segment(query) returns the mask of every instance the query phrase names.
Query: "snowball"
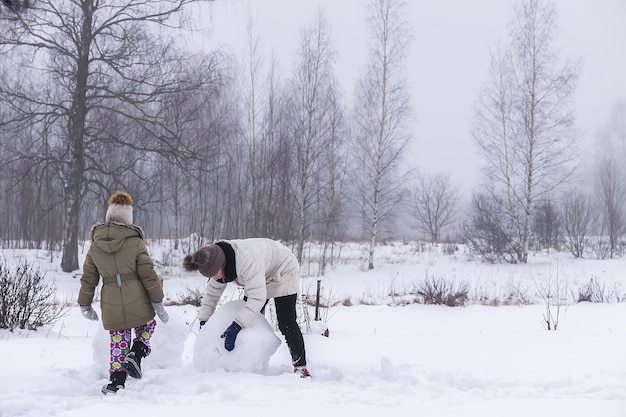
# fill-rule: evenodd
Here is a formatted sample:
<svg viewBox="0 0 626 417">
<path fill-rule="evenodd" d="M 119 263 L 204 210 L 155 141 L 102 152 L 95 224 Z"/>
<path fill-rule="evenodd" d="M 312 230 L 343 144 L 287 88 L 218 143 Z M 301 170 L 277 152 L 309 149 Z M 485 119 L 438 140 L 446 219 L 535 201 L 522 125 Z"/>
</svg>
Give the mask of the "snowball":
<svg viewBox="0 0 626 417">
<path fill-rule="evenodd" d="M 229 352 L 224 349 L 224 340 L 220 336 L 232 322 L 235 317 L 244 307 L 244 302 L 240 300 L 235 300 L 224 304 L 211 316 L 198 335 L 194 351 L 193 364 L 195 369 L 201 372 L 211 371 L 217 369 L 223 369 L 230 372 L 245 372 L 264 373 L 267 369 L 270 358 L 280 346 L 281 342 L 265 318 L 259 313 L 249 326 L 241 330 L 236 339 L 234 351 Z"/>
<path fill-rule="evenodd" d="M 151 338 L 150 342 L 152 350 L 150 355 L 142 361 L 142 368 L 145 363 L 146 368 L 157 368 L 159 369 L 180 367 L 185 344 L 189 331 L 188 326 L 179 318 L 175 316 L 170 312 L 169 316 L 170 318 L 168 322 L 164 323 L 157 318 L 157 325 L 154 333 Z"/>
<path fill-rule="evenodd" d="M 180 367 L 184 348 L 184 344 L 187 338 L 189 330 L 183 321 L 179 318 L 170 313 L 170 319 L 168 323 L 164 323 L 156 317 L 157 325 L 153 334 L 150 340 L 151 354 L 142 360 L 141 364 L 142 370 L 153 368 L 165 368 Z M 100 323 L 98 329 L 92 342 L 93 354 L 93 361 L 96 373 L 103 377 L 108 378 L 108 373 L 110 366 L 110 340 L 109 331 L 104 329 Z M 135 338 L 134 329 L 132 335 L 132 341 Z"/>
</svg>

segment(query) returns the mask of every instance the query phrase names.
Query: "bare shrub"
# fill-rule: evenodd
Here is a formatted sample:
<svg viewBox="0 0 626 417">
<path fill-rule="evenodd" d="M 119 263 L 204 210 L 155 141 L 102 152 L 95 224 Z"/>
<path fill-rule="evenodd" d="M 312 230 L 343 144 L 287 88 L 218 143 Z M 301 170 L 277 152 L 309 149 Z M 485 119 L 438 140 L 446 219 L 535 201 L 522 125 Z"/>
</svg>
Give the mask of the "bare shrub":
<svg viewBox="0 0 626 417">
<path fill-rule="evenodd" d="M 317 291 L 306 290 L 301 296 L 302 305 L 307 308 L 306 315 L 311 316 L 313 321 L 320 321 L 328 324 L 330 308 L 342 304 L 342 300 L 336 298 L 335 293 L 332 286 L 329 288 L 319 285 L 319 294 Z"/>
<path fill-rule="evenodd" d="M 566 301 L 566 283 L 559 275 L 558 264 L 555 272 L 550 270 L 545 274 L 539 273 L 534 281 L 537 291 L 545 306 L 545 311 L 543 317 L 543 323 L 546 330 L 557 330 L 560 316 L 560 308 Z"/>
<path fill-rule="evenodd" d="M 506 211 L 505 204 L 500 198 L 482 193 L 478 193 L 473 195 L 468 219 L 462 228 L 464 236 L 468 249 L 490 263 L 502 262 L 513 263 L 518 263 L 522 253 L 519 243 L 515 239 L 510 220 Z"/>
<path fill-rule="evenodd" d="M 0 267 L 0 328 L 10 329 L 12 330 L 16 328 L 33 330 L 43 326 L 53 324 L 67 313 L 67 306 L 60 304 L 56 298 L 56 287 L 54 283 L 46 282 L 43 275 L 38 269 L 34 269 L 28 261 L 24 260 L 12 270 L 4 260 Z"/>
<path fill-rule="evenodd" d="M 451 243 L 447 243 L 442 246 L 442 252 L 446 255 L 454 255 L 458 249 L 459 249 L 457 244 Z"/>
<path fill-rule="evenodd" d="M 528 305 L 532 304 L 531 300 L 527 293 L 528 290 L 519 286 L 513 285 L 509 285 L 509 291 L 501 296 L 491 297 L 482 294 L 478 299 L 479 303 L 483 305 L 496 306 L 509 306 Z"/>
<path fill-rule="evenodd" d="M 177 303 L 169 303 L 170 306 L 175 304 L 182 305 L 191 305 L 197 307 L 201 306 L 201 299 L 203 295 L 204 290 L 200 287 L 193 288 L 187 287 L 184 292 L 178 294 L 178 296 L 180 301 Z"/>
<path fill-rule="evenodd" d="M 583 302 L 600 303 L 609 302 L 609 296 L 607 295 L 606 288 L 604 284 L 600 284 L 597 277 L 592 277 L 588 283 L 581 286 L 578 290 L 578 297 L 574 297 L 578 303 Z"/>
<path fill-rule="evenodd" d="M 501 300 L 500 305 L 528 305 L 533 304 L 527 295 L 525 290 L 523 290 L 518 287 L 513 287 L 505 297 Z"/>
<path fill-rule="evenodd" d="M 469 284 L 465 282 L 457 283 L 442 277 L 437 278 L 428 276 L 417 284 L 412 293 L 418 296 L 418 300 L 424 304 L 444 305 L 452 307 L 457 306 L 464 306 L 468 298 Z"/>
<path fill-rule="evenodd" d="M 175 264 L 175 254 L 172 248 L 171 248 L 164 250 L 161 255 L 162 256 L 161 265 L 164 266 L 171 266 Z"/>
<path fill-rule="evenodd" d="M 424 253 L 427 251 L 427 246 L 426 242 L 420 241 L 416 241 L 413 246 L 413 253 L 417 254 Z"/>
<path fill-rule="evenodd" d="M 603 260 L 609 258 L 610 254 L 610 242 L 608 237 L 601 237 L 603 236 L 590 239 L 590 247 L 593 254 L 599 259 Z"/>
</svg>

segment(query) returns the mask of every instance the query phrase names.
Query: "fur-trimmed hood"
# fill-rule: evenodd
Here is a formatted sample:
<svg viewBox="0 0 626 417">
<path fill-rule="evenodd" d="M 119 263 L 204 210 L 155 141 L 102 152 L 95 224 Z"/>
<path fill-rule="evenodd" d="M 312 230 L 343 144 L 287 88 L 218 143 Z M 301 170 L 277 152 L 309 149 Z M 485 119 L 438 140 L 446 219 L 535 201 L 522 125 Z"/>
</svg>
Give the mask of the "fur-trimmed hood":
<svg viewBox="0 0 626 417">
<path fill-rule="evenodd" d="M 136 225 L 130 225 L 122 223 L 120 223 L 112 221 L 112 222 L 107 223 L 101 222 L 99 222 L 93 225 L 90 231 L 90 237 L 93 243 L 94 239 L 94 233 L 97 228 L 101 226 L 104 226 L 108 224 L 113 224 L 119 226 L 124 227 L 135 230 L 139 233 L 139 237 L 143 240 L 144 240 L 144 233 L 141 227 Z"/>
</svg>

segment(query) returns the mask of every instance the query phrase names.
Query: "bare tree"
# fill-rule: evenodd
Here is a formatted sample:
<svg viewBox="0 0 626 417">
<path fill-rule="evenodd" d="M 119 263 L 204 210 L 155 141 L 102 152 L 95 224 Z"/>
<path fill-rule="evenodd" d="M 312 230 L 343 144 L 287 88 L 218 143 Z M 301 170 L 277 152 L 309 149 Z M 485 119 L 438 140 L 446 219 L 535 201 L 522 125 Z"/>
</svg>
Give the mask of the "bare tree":
<svg viewBox="0 0 626 417">
<path fill-rule="evenodd" d="M 183 153 L 193 148 L 197 155 L 203 155 L 200 159 L 190 158 L 185 161 L 185 167 L 181 169 L 179 164 L 172 163 L 171 154 L 157 154 L 153 156 L 148 171 L 152 180 L 146 182 L 147 196 L 141 201 L 150 202 L 152 214 L 148 220 L 168 222 L 168 236 L 175 239 L 174 248 L 178 248 L 180 238 L 195 233 L 203 236 L 213 232 L 208 225 L 208 214 L 220 208 L 218 198 L 206 199 L 207 189 L 213 185 L 208 183 L 207 179 L 216 177 L 224 162 L 223 152 L 220 152 L 220 143 L 225 143 L 231 130 L 226 126 L 227 116 L 231 109 L 222 105 L 219 92 L 214 86 L 204 86 L 191 91 L 182 91 L 162 96 L 164 109 L 161 113 L 162 123 L 167 126 L 174 143 L 174 154 Z"/>
<path fill-rule="evenodd" d="M 295 192 L 298 202 L 299 223 L 296 253 L 299 261 L 302 261 L 305 240 L 309 238 L 310 229 L 313 220 L 312 211 L 321 186 L 319 180 L 322 170 L 327 169 L 322 162 L 322 156 L 332 139 L 333 104 L 337 95 L 334 71 L 334 53 L 331 42 L 331 34 L 325 17 L 321 11 L 314 23 L 302 31 L 298 57 L 296 65 L 294 93 L 293 99 L 295 148 L 298 171 L 295 181 Z"/>
<path fill-rule="evenodd" d="M 25 67 L 32 80 L 40 80 L 42 84 L 0 81 L 0 101 L 10 104 L 15 111 L 1 122 L 5 128 L 19 131 L 25 125 L 40 123 L 54 125 L 57 149 L 53 151 L 63 184 L 64 220 L 64 238 L 61 268 L 68 272 L 78 268 L 78 239 L 82 197 L 93 183 L 89 182 L 89 170 L 102 171 L 107 166 L 97 163 L 102 139 L 115 147 L 132 149 L 145 155 L 151 152 L 171 153 L 174 160 L 177 147 L 168 127 L 161 124 L 159 96 L 178 90 L 193 90 L 213 76 L 212 72 L 180 53 L 172 43 L 160 38 L 154 29 L 157 25 L 176 26 L 185 7 L 196 0 L 129 0 L 111 3 L 92 0 L 72 0 L 60 2 L 53 0 L 38 0 L 29 5 L 29 11 L 3 24 L 0 34 L 0 52 L 5 60 L 16 60 L 26 56 L 31 64 Z M 120 122 L 126 129 L 123 135 L 113 136 L 101 128 L 105 119 Z M 193 151 L 182 157 L 193 157 Z M 190 76 L 184 80 L 183 72 Z"/>
<path fill-rule="evenodd" d="M 452 185 L 448 176 L 444 174 L 427 175 L 419 174 L 417 180 L 417 185 L 413 191 L 413 198 L 412 213 L 418 223 L 419 230 L 428 234 L 432 243 L 438 242 L 442 229 L 449 225 L 454 221 L 457 208 L 457 204 L 460 194 L 459 190 Z"/>
<path fill-rule="evenodd" d="M 12 17 L 17 19 L 22 14 L 27 11 L 31 4 L 34 0 L 1 0 L 0 5 L 0 16 L 4 13 L 7 17 L 11 18 Z"/>
<path fill-rule="evenodd" d="M 531 217 L 539 199 L 567 181 L 573 172 L 573 162 L 578 154 L 575 145 L 574 119 L 571 110 L 571 97 L 577 76 L 577 64 L 568 62 L 559 68 L 553 45 L 556 28 L 554 7 L 551 3 L 535 0 L 526 0 L 516 9 L 515 18 L 511 27 L 509 48 L 504 51 L 500 49 L 492 56 L 491 69 L 491 81 L 481 96 L 476 112 L 476 124 L 473 135 L 486 161 L 485 167 L 486 179 L 490 189 L 504 202 L 515 227 L 510 238 L 518 254 L 516 262 L 526 263 L 531 233 Z"/>
<path fill-rule="evenodd" d="M 246 115 L 243 125 L 243 137 L 246 143 L 248 152 L 247 159 L 245 180 L 250 188 L 249 193 L 249 235 L 258 236 L 261 232 L 261 222 L 263 214 L 265 184 L 267 183 L 266 166 L 265 158 L 267 155 L 262 143 L 261 123 L 262 119 L 261 112 L 264 106 L 262 101 L 268 97 L 264 92 L 266 82 L 262 73 L 264 63 L 259 38 L 255 32 L 252 18 L 249 14 L 247 26 L 247 49 L 243 58 L 241 79 L 243 88 L 242 113 Z"/>
<path fill-rule="evenodd" d="M 402 0 L 371 0 L 368 18 L 372 40 L 367 68 L 357 85 L 354 114 L 353 145 L 354 166 L 351 171 L 353 175 L 351 181 L 356 190 L 356 197 L 362 219 L 367 226 L 369 240 L 368 269 L 374 269 L 374 255 L 378 234 L 382 224 L 402 199 L 405 181 L 400 172 L 400 165 L 411 136 L 408 126 L 409 118 L 409 97 L 406 91 L 406 81 L 404 77 L 404 66 L 409 44 L 411 31 L 405 17 L 406 3 Z"/>
<path fill-rule="evenodd" d="M 320 262 L 319 275 L 325 275 L 328 263 L 332 264 L 334 255 L 334 247 L 337 239 L 340 222 L 345 212 L 343 200 L 347 167 L 347 133 L 343 118 L 343 112 L 339 103 L 335 100 L 332 104 L 331 115 L 331 126 L 330 139 L 328 146 L 322 154 L 324 159 L 323 163 L 327 169 L 321 172 L 321 191 L 318 196 L 317 210 L 322 246 L 322 251 Z"/>
<path fill-rule="evenodd" d="M 562 220 L 561 215 L 556 205 L 549 196 L 545 196 L 540 199 L 537 205 L 536 209 L 533 214 L 532 223 L 532 231 L 537 240 L 540 247 L 545 249 L 549 252 L 551 248 L 555 248 L 561 240 L 561 234 Z"/>
<path fill-rule="evenodd" d="M 610 258 L 614 257 L 618 249 L 619 243 L 619 239 L 622 235 L 626 226 L 624 219 L 624 204 L 626 197 L 626 185 L 623 179 L 624 171 L 619 169 L 613 157 L 607 156 L 602 160 L 598 170 L 598 187 L 596 188 L 602 215 L 602 232 L 608 236 L 608 254 Z"/>
<path fill-rule="evenodd" d="M 564 245 L 576 259 L 584 257 L 585 249 L 593 221 L 593 214 L 592 205 L 589 197 L 579 192 L 571 192 L 565 196 L 563 204 L 563 225 L 565 233 Z"/>
<path fill-rule="evenodd" d="M 265 236 L 271 236 L 288 241 L 294 241 L 297 218 L 292 209 L 297 205 L 295 201 L 296 197 L 292 190 L 292 179 L 297 177 L 297 165 L 293 157 L 295 153 L 292 133 L 293 133 L 291 120 L 292 114 L 289 104 L 288 94 L 282 87 L 280 71 L 275 58 L 271 63 L 267 79 L 267 100 L 262 122 L 262 139 L 264 152 L 266 153 L 264 166 L 266 183 L 264 184 L 263 195 L 264 199 L 262 220 L 263 224 L 262 229 Z"/>
<path fill-rule="evenodd" d="M 247 194 L 245 201 L 248 214 L 245 235 L 250 236 L 271 236 L 288 240 L 284 231 L 291 226 L 293 216 L 290 211 L 294 206 L 291 195 L 284 190 L 289 191 L 290 179 L 298 176 L 291 172 L 294 163 L 283 158 L 293 155 L 291 147 L 292 141 L 284 131 L 284 127 L 291 118 L 285 116 L 285 91 L 281 89 L 281 75 L 277 59 L 272 59 L 267 66 L 267 61 L 261 47 L 261 40 L 255 32 L 254 22 L 251 15 L 248 19 L 246 48 L 241 64 L 241 112 L 246 118 L 241 121 L 242 129 L 242 136 L 247 152 L 245 161 L 241 161 L 244 166 L 244 174 L 242 178 Z"/>
</svg>

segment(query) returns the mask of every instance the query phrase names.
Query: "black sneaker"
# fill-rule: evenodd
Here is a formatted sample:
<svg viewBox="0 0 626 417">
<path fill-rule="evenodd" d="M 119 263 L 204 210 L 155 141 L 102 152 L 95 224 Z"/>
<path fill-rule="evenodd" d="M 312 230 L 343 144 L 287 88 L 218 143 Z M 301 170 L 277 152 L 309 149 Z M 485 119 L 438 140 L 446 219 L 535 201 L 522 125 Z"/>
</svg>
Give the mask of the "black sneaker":
<svg viewBox="0 0 626 417">
<path fill-rule="evenodd" d="M 121 389 L 125 388 L 126 373 L 117 371 L 111 374 L 109 383 L 102 387 L 101 391 L 104 395 L 111 394 L 115 394 Z"/>
</svg>

